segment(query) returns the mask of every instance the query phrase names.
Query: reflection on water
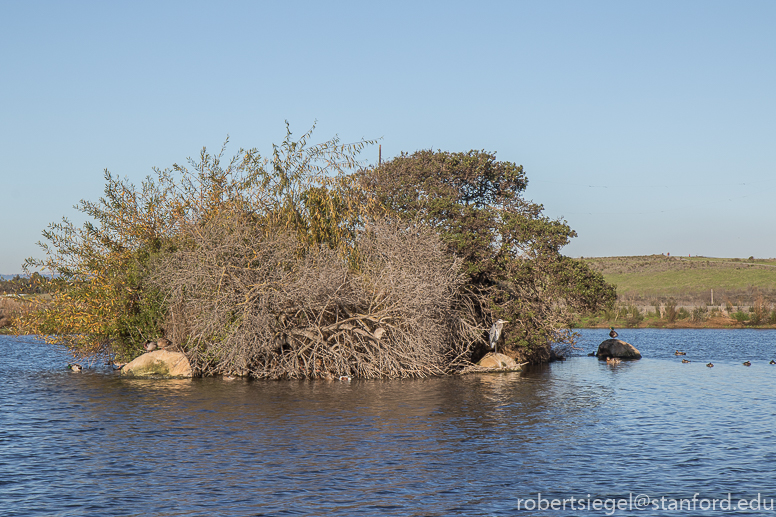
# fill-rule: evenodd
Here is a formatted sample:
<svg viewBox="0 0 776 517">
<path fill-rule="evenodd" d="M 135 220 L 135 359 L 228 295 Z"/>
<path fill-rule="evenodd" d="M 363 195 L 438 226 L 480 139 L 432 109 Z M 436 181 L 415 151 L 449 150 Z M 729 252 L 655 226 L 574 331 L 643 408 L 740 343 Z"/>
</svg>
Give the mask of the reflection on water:
<svg viewBox="0 0 776 517">
<path fill-rule="evenodd" d="M 264 382 L 219 379 L 151 380 L 121 378 L 106 367 L 76 374 L 66 370 L 67 356 L 60 350 L 29 340 L 0 337 L 0 468 L 0 512 L 4 515 L 326 515 L 513 515 L 518 498 L 537 495 L 619 497 L 642 492 L 661 497 L 691 497 L 696 491 L 707 497 L 774 495 L 774 431 L 776 367 L 766 364 L 776 350 L 776 332 L 622 331 L 620 336 L 640 348 L 646 359 L 612 366 L 585 356 L 516 373 L 410 380 L 331 382 L 322 381 Z M 605 338 L 605 331 L 582 331 L 585 351 Z M 682 364 L 672 353 L 677 348 L 686 349 L 692 364 Z M 751 368 L 740 365 L 745 358 L 754 361 Z M 561 514 L 523 511 L 521 515 Z M 593 510 L 575 515 L 604 515 Z"/>
</svg>

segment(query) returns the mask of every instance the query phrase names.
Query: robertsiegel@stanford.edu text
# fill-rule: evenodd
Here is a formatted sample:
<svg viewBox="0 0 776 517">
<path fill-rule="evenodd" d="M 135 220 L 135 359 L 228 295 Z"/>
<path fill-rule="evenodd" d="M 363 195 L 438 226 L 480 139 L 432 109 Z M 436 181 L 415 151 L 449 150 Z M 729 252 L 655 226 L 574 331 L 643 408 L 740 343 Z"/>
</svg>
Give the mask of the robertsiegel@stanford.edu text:
<svg viewBox="0 0 776 517">
<path fill-rule="evenodd" d="M 517 503 L 517 510 L 592 511 L 600 511 L 608 515 L 612 515 L 618 511 L 718 511 L 722 512 L 735 511 L 774 511 L 774 498 L 763 498 L 759 493 L 753 498 L 743 498 L 733 499 L 730 493 L 726 498 L 701 498 L 699 493 L 695 493 L 692 497 L 685 498 L 665 497 L 653 497 L 642 493 L 635 495 L 631 493 L 627 498 L 594 498 L 589 494 L 585 497 L 578 497 L 550 498 L 544 497 L 539 492 L 534 498 L 518 498 Z"/>
</svg>

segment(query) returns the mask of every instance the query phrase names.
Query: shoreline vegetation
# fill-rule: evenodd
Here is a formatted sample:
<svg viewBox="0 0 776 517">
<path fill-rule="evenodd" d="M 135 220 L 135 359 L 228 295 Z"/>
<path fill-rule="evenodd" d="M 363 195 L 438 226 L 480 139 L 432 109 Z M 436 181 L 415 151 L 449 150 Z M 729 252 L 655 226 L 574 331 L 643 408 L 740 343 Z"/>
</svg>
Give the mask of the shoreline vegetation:
<svg viewBox="0 0 776 517">
<path fill-rule="evenodd" d="M 774 303 L 776 288 L 776 259 L 692 257 L 672 257 L 664 255 L 582 258 L 592 269 L 602 273 L 607 282 L 617 283 L 617 301 L 594 314 L 574 314 L 570 324 L 570 328 L 654 328 L 677 329 L 683 328 L 704 329 L 776 329 L 776 307 Z M 50 300 L 52 296 L 45 294 L 48 279 L 34 274 L 30 277 L 17 276 L 0 281 L 0 334 L 12 333 L 12 320 L 36 307 L 35 299 Z"/>
<path fill-rule="evenodd" d="M 740 329 L 750 328 L 761 329 L 776 329 L 776 317 L 771 313 L 759 323 L 753 323 L 758 320 L 754 314 L 736 310 L 731 308 L 732 312 L 721 310 L 707 311 L 703 318 L 693 317 L 690 311 L 683 313 L 677 311 L 678 318 L 673 321 L 669 318 L 658 316 L 656 312 L 650 312 L 642 313 L 639 308 L 640 316 L 633 317 L 633 309 L 626 306 L 620 306 L 619 316 L 608 316 L 606 311 L 591 315 L 577 315 L 571 323 L 571 328 L 607 328 L 611 327 L 620 328 L 656 328 L 677 329 L 681 328 Z M 35 295 L 21 296 L 9 294 L 0 295 L 0 334 L 10 334 L 17 333 L 13 326 L 14 319 L 31 310 L 40 302 L 34 302 L 30 299 L 39 296 L 45 301 L 50 300 L 50 295 Z"/>
<path fill-rule="evenodd" d="M 580 315 L 573 321 L 576 328 L 607 328 L 611 326 L 627 328 L 776 328 L 776 259 L 692 257 L 678 257 L 663 255 L 581 258 L 586 264 L 603 275 L 607 282 L 617 285 L 617 302 L 594 315 Z"/>
<path fill-rule="evenodd" d="M 751 324 L 739 322 L 736 319 L 724 316 L 716 316 L 703 321 L 679 320 L 672 322 L 656 318 L 645 318 L 645 320 L 635 324 L 620 320 L 612 320 L 594 317 L 581 319 L 573 324 L 573 328 L 582 328 L 593 329 L 597 328 L 608 329 L 611 327 L 620 328 L 635 328 L 694 329 L 776 329 L 776 324 L 767 323 L 765 324 Z"/>
<path fill-rule="evenodd" d="M 375 166 L 364 165 L 356 157 L 372 140 L 343 145 L 337 138 L 311 145 L 312 129 L 296 140 L 287 127 L 285 139 L 265 158 L 255 149 L 241 149 L 230 159 L 225 157 L 226 142 L 216 156 L 203 149 L 198 158 L 154 173 L 137 186 L 106 171 L 104 194 L 98 201 L 82 201 L 75 207 L 89 219 L 81 228 L 64 219 L 43 231 L 43 260 L 27 260 L 24 271 L 41 273 L 47 295 L 24 299 L 31 305 L 14 320 L 14 332 L 42 335 L 48 342 L 66 345 L 77 359 L 104 357 L 123 362 L 143 354 L 143 343 L 163 338 L 188 357 L 196 375 L 237 375 L 260 379 L 320 378 L 350 376 L 355 378 L 418 377 L 463 372 L 492 349 L 488 331 L 499 318 L 505 322 L 497 350 L 518 362 L 544 362 L 574 346 L 573 314 L 596 312 L 615 303 L 615 289 L 583 261 L 564 256 L 559 251 L 577 234 L 563 221 L 544 217 L 542 206 L 522 197 L 529 181 L 522 167 L 484 151 L 448 152 L 427 150 L 399 156 Z"/>
</svg>

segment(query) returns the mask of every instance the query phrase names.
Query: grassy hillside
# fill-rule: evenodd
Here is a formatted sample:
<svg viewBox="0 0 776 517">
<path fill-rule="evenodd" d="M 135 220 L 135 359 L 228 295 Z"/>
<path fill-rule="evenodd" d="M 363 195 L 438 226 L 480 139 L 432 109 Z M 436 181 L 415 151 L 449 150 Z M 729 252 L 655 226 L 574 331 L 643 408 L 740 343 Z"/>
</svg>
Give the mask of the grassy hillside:
<svg viewBox="0 0 776 517">
<path fill-rule="evenodd" d="M 714 290 L 714 305 L 752 305 L 760 296 L 766 303 L 776 303 L 776 259 L 756 259 L 689 257 L 668 257 L 661 255 L 643 256 L 583 258 L 589 265 L 603 274 L 607 281 L 617 285 L 618 301 L 644 305 L 673 298 L 678 305 L 699 305 L 711 303 L 711 290 Z"/>
</svg>

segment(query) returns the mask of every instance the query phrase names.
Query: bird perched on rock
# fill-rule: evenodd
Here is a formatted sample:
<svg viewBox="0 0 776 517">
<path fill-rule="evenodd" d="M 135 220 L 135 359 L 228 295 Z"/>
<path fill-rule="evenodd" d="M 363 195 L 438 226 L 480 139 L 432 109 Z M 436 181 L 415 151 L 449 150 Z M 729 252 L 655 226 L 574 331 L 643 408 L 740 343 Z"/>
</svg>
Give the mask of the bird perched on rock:
<svg viewBox="0 0 776 517">
<path fill-rule="evenodd" d="M 496 346 L 501 334 L 503 328 L 503 324 L 507 321 L 500 319 L 498 319 L 491 328 L 489 332 L 489 343 L 491 348 L 496 352 Z"/>
<path fill-rule="evenodd" d="M 713 367 L 714 366 L 713 363 L 709 363 L 705 366 L 709 367 Z"/>
<path fill-rule="evenodd" d="M 76 372 L 81 372 L 82 370 L 82 366 L 78 364 L 68 364 L 68 367 L 71 371 Z"/>
<path fill-rule="evenodd" d="M 681 352 L 678 350 L 676 350 L 675 353 L 676 356 L 682 356 L 686 355 L 686 352 Z"/>
<path fill-rule="evenodd" d="M 610 327 L 610 329 L 609 336 L 614 339 L 618 337 L 618 333 L 615 331 L 613 327 Z"/>
<path fill-rule="evenodd" d="M 149 341 L 147 341 L 143 346 L 144 349 L 148 352 L 150 352 L 157 349 L 158 345 L 157 342 Z"/>
<path fill-rule="evenodd" d="M 171 341 L 163 337 L 162 337 L 157 340 L 157 347 L 161 349 L 164 349 L 170 346 L 172 343 Z"/>
<path fill-rule="evenodd" d="M 751 366 L 751 362 L 749 361 L 746 361 L 742 363 L 744 366 Z"/>
</svg>

